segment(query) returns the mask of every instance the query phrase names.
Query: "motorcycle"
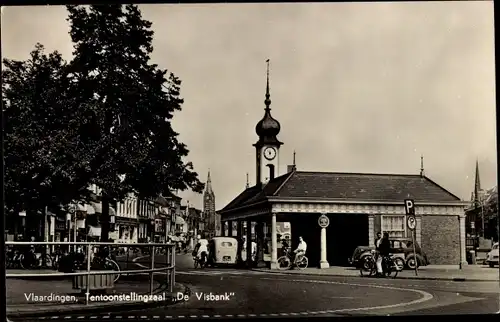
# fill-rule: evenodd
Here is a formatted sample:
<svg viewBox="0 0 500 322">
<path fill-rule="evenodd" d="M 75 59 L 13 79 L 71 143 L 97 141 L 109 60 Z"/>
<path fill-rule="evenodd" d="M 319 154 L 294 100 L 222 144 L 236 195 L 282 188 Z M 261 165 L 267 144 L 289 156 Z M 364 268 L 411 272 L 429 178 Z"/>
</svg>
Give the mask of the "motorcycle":
<svg viewBox="0 0 500 322">
<path fill-rule="evenodd" d="M 389 277 L 396 278 L 399 272 L 403 270 L 404 264 L 400 258 L 394 258 L 391 256 L 383 257 L 382 261 L 383 277 Z M 376 252 L 372 251 L 370 255 L 363 258 L 360 264 L 360 272 L 361 276 L 373 276 L 377 275 L 376 259 Z"/>
</svg>

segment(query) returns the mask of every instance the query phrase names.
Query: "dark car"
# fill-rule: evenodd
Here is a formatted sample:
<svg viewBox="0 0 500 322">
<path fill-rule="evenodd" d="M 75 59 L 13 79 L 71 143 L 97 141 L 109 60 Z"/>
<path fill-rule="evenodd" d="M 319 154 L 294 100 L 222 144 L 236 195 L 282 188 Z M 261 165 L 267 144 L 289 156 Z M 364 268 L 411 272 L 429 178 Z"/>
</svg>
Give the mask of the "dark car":
<svg viewBox="0 0 500 322">
<path fill-rule="evenodd" d="M 391 253 L 393 257 L 398 257 L 404 260 L 405 266 L 412 269 L 415 268 L 415 258 L 413 252 L 413 241 L 410 239 L 396 239 L 390 240 L 391 246 L 390 254 Z M 371 250 L 375 249 L 375 247 L 363 246 L 358 246 L 353 253 L 352 257 L 349 260 L 350 265 L 354 266 L 359 268 L 359 265 L 362 261 L 363 257 L 370 255 Z M 415 243 L 415 251 L 417 259 L 418 266 L 425 266 L 429 264 L 428 259 L 426 255 L 422 250 L 418 243 Z"/>
</svg>

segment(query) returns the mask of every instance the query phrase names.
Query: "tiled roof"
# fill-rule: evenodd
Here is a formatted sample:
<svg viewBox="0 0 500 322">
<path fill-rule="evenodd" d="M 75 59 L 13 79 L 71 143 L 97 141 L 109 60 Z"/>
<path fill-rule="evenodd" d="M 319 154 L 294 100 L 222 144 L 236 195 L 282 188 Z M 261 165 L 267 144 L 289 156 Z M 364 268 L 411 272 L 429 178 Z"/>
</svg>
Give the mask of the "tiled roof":
<svg viewBox="0 0 500 322">
<path fill-rule="evenodd" d="M 270 197 L 288 199 L 311 199 L 315 200 L 328 199 L 359 201 L 396 202 L 401 202 L 405 199 L 413 199 L 422 202 L 456 202 L 460 199 L 428 178 L 417 175 L 383 174 L 353 173 L 338 173 L 316 172 L 294 171 L 273 179 L 262 189 L 257 186 L 248 188 L 220 211 L 223 212 L 237 208 L 247 206 L 266 199 Z"/>
<path fill-rule="evenodd" d="M 241 207 L 255 203 L 264 200 L 269 196 L 273 195 L 277 189 L 279 189 L 286 180 L 292 173 L 288 173 L 281 176 L 275 178 L 262 187 L 258 185 L 246 189 L 222 209 L 219 211 L 222 212 Z"/>
</svg>

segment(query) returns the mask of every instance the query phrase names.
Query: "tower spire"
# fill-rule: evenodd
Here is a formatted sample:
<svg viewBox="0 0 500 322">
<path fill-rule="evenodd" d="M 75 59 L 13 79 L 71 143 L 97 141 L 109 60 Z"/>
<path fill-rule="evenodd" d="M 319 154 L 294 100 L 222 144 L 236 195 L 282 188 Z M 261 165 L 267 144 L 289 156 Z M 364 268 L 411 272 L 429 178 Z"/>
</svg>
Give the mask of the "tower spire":
<svg viewBox="0 0 500 322">
<path fill-rule="evenodd" d="M 266 94 L 265 96 L 266 98 L 264 102 L 265 102 L 266 108 L 264 109 L 269 110 L 270 110 L 270 107 L 269 107 L 271 104 L 270 95 L 269 78 L 269 64 L 270 60 L 268 59 L 266 60 L 267 66 L 267 77 L 266 90 Z"/>
<path fill-rule="evenodd" d="M 423 153 L 421 156 L 421 161 L 420 176 L 422 177 L 426 176 L 425 175 L 423 159 Z"/>
<path fill-rule="evenodd" d="M 249 186 L 249 175 L 247 171 L 246 176 L 246 187 L 248 190 Z"/>
<path fill-rule="evenodd" d="M 474 194 L 474 201 L 477 206 L 479 205 L 480 201 L 481 186 L 480 181 L 479 167 L 478 163 L 478 159 L 476 159 L 475 179 Z"/>
<path fill-rule="evenodd" d="M 293 165 L 295 168 L 296 164 L 296 152 L 294 149 L 293 154 Z"/>
<path fill-rule="evenodd" d="M 213 194 L 212 186 L 211 183 L 211 179 L 210 170 L 209 168 L 208 173 L 206 188 L 206 193 Z"/>
</svg>

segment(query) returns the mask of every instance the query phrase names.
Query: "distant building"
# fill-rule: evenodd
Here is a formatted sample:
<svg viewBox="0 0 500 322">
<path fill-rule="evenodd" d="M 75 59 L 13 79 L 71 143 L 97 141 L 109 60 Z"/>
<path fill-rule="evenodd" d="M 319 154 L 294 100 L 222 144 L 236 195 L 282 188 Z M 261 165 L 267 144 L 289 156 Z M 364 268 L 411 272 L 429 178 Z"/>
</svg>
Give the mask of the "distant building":
<svg viewBox="0 0 500 322">
<path fill-rule="evenodd" d="M 210 171 L 209 171 L 206 185 L 205 190 L 203 197 L 203 207 L 204 227 L 204 231 L 207 237 L 212 237 L 221 234 L 221 226 L 220 215 L 217 214 L 215 210 L 215 195 L 212 188 L 211 182 Z"/>
<path fill-rule="evenodd" d="M 469 206 L 466 211 L 466 231 L 468 236 L 478 236 L 497 241 L 498 237 L 498 185 L 486 191 L 482 189 L 481 185 L 478 161 L 476 162 L 474 190 L 471 195 L 471 201 Z"/>
</svg>

